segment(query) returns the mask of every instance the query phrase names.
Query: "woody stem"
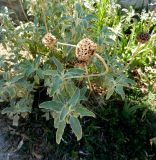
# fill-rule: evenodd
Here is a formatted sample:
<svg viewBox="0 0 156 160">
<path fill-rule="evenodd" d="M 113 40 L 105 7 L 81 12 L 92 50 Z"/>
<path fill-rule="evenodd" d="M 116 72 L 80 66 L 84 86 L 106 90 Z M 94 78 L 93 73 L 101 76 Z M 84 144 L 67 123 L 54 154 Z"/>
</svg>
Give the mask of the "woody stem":
<svg viewBox="0 0 156 160">
<path fill-rule="evenodd" d="M 89 77 L 87 77 L 89 87 L 92 92 L 92 88 L 91 83 Z M 88 73 L 87 66 L 85 64 L 85 68 L 87 75 Z"/>
</svg>

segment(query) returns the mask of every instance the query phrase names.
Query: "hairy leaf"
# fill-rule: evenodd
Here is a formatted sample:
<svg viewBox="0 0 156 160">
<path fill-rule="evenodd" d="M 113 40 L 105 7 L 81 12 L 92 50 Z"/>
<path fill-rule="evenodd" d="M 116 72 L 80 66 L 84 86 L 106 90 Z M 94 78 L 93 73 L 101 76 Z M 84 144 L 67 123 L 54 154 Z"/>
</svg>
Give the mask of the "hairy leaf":
<svg viewBox="0 0 156 160">
<path fill-rule="evenodd" d="M 64 69 L 64 66 L 62 64 L 57 58 L 53 57 L 52 59 L 55 64 L 57 67 L 57 71 L 60 73 L 62 73 Z"/>
<path fill-rule="evenodd" d="M 85 71 L 81 69 L 77 68 L 71 68 L 73 69 L 69 69 L 65 74 L 65 77 L 80 76 L 82 75 L 85 74 Z"/>
<path fill-rule="evenodd" d="M 96 117 L 94 113 L 88 110 L 87 108 L 83 107 L 78 107 L 75 109 L 75 113 L 76 112 L 80 114 L 80 116 L 85 116 Z"/>
<path fill-rule="evenodd" d="M 64 121 L 60 121 L 62 122 L 59 122 L 56 134 L 56 140 L 57 144 L 60 144 L 64 131 L 66 124 Z"/>
<path fill-rule="evenodd" d="M 80 96 L 80 91 L 81 90 L 77 89 L 72 97 L 69 99 L 68 104 L 73 107 L 78 103 Z"/>
<path fill-rule="evenodd" d="M 57 112 L 61 111 L 61 110 L 63 106 L 64 105 L 60 102 L 56 101 L 47 101 L 42 103 L 38 106 L 41 108 L 48 109 L 53 111 L 57 111 Z"/>
<path fill-rule="evenodd" d="M 60 115 L 60 121 L 64 121 L 69 112 L 69 109 L 65 107 L 63 107 L 63 108 Z"/>
<path fill-rule="evenodd" d="M 76 136 L 78 141 L 79 140 L 82 138 L 82 128 L 78 119 L 78 118 L 71 116 L 70 119 L 70 125 L 72 129 L 72 130 Z"/>
</svg>

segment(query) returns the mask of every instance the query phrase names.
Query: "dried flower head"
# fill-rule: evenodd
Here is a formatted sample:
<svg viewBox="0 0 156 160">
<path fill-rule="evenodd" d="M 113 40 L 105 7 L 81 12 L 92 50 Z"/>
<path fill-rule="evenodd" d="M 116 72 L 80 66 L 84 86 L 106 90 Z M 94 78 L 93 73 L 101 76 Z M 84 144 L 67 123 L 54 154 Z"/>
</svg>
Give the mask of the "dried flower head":
<svg viewBox="0 0 156 160">
<path fill-rule="evenodd" d="M 136 38 L 138 42 L 142 43 L 142 44 L 147 42 L 148 40 L 149 42 L 150 37 L 151 37 L 149 33 L 145 32 L 142 32 L 138 33 L 138 34 Z"/>
<path fill-rule="evenodd" d="M 100 96 L 106 92 L 106 89 L 102 88 L 104 87 L 99 86 L 95 83 L 91 83 L 91 86 L 93 90 L 96 94 L 100 95 Z"/>
<path fill-rule="evenodd" d="M 48 47 L 51 48 L 54 46 L 57 41 L 56 37 L 51 34 L 52 33 L 48 33 L 43 37 L 42 42 L 43 44 Z"/>
<path fill-rule="evenodd" d="M 76 49 L 76 56 L 79 61 L 89 61 L 90 58 L 96 53 L 97 45 L 97 44 L 90 40 L 91 39 L 86 38 L 84 39 L 83 39 L 77 44 Z"/>
</svg>

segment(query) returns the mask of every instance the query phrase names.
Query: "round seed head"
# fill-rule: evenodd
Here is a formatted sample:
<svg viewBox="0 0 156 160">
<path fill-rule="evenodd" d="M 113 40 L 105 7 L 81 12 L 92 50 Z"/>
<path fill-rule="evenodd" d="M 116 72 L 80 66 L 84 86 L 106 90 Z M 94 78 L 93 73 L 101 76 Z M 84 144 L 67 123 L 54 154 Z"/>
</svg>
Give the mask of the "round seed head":
<svg viewBox="0 0 156 160">
<path fill-rule="evenodd" d="M 77 44 L 76 49 L 76 56 L 79 61 L 89 61 L 89 60 L 96 52 L 97 44 L 90 40 L 91 39 L 86 38 L 84 39 L 83 39 Z"/>
<path fill-rule="evenodd" d="M 138 32 L 137 38 L 136 36 L 137 41 L 143 44 L 144 43 L 148 42 L 149 41 L 151 36 L 150 35 L 149 33 L 145 32 L 140 32 L 139 34 Z"/>
<path fill-rule="evenodd" d="M 51 34 L 52 33 L 49 33 L 45 34 L 45 35 L 42 39 L 42 43 L 49 48 L 52 48 L 55 44 L 57 41 L 56 37 Z"/>
</svg>

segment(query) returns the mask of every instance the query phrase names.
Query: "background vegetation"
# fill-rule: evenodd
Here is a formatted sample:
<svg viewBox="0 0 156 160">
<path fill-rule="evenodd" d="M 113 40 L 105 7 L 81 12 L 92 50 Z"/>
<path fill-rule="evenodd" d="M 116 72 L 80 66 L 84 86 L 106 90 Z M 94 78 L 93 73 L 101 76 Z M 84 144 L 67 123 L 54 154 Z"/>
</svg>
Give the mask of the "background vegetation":
<svg viewBox="0 0 156 160">
<path fill-rule="evenodd" d="M 26 154 L 30 155 L 30 158 L 43 159 L 94 159 L 101 160 L 105 159 L 120 160 L 127 160 L 139 159 L 137 160 L 155 159 L 156 128 L 155 124 L 156 90 L 156 45 L 155 11 L 147 12 L 143 10 L 139 13 L 135 12 L 132 8 L 127 9 L 123 9 L 115 3 L 111 4 L 108 0 L 94 1 L 67 1 L 63 0 L 57 1 L 39 0 L 37 1 L 25 1 L 25 5 L 27 10 L 28 21 L 24 22 L 17 22 L 10 18 L 11 11 L 5 8 L 1 8 L 1 24 L 0 28 L 1 38 L 1 42 L 6 49 L 9 49 L 9 54 L 0 57 L 0 71 L 1 76 L 0 85 L 0 98 L 2 114 L 6 115 L 12 120 L 13 124 L 12 129 L 14 132 L 11 137 L 19 143 L 19 139 L 22 137 L 23 142 L 19 150 L 21 155 Z M 102 60 L 107 64 L 108 68 L 100 62 L 97 56 L 92 56 L 87 62 L 87 66 L 83 68 L 76 65 L 74 65 L 78 58 L 75 54 L 75 46 L 84 38 L 88 38 L 97 44 L 96 53 L 100 55 Z M 44 40 L 46 33 L 50 33 L 57 38 L 57 42 L 50 48 L 44 44 Z M 139 44 L 137 36 L 141 32 L 149 33 L 150 39 L 147 43 Z M 8 138 L 12 132 L 8 132 Z"/>
</svg>

